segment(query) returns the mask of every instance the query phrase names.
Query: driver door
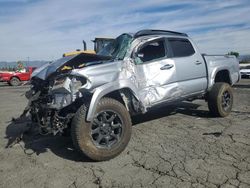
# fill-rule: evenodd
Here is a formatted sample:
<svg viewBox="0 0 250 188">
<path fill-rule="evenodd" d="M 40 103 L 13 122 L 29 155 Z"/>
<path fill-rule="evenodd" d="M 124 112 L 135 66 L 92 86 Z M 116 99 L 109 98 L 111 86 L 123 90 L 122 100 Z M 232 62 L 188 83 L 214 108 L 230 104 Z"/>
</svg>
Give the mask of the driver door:
<svg viewBox="0 0 250 188">
<path fill-rule="evenodd" d="M 162 101 L 171 100 L 179 95 L 179 91 L 176 76 L 175 62 L 167 58 L 168 54 L 168 50 L 166 46 L 166 42 L 164 38 L 160 38 L 162 39 L 158 39 L 151 41 L 147 42 L 141 45 L 135 54 L 135 61 L 137 73 L 137 78 L 139 90 L 139 95 L 144 104 L 149 107 L 154 105 Z"/>
</svg>

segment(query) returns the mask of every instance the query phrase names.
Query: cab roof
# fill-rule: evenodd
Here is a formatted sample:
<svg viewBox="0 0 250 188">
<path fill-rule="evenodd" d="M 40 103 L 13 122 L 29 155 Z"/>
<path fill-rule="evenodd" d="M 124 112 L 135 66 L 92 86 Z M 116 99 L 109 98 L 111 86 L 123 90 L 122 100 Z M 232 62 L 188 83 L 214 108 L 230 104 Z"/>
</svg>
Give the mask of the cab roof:
<svg viewBox="0 0 250 188">
<path fill-rule="evenodd" d="M 148 29 L 146 30 L 141 30 L 134 34 L 133 37 L 136 38 L 143 36 L 154 35 L 170 35 L 179 36 L 183 36 L 187 37 L 189 36 L 185 33 L 182 33 L 173 31 L 165 30 L 152 30 Z"/>
</svg>

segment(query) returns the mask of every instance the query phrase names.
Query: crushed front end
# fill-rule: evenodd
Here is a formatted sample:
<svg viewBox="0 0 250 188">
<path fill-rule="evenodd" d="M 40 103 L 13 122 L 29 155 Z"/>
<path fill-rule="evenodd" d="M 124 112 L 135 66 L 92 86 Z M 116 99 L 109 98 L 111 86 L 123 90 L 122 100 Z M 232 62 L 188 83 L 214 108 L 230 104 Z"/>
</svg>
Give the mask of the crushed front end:
<svg viewBox="0 0 250 188">
<path fill-rule="evenodd" d="M 30 82 L 31 86 L 30 90 L 26 92 L 26 97 L 29 101 L 28 104 L 23 113 L 22 116 L 25 116 L 28 112 L 30 113 L 32 122 L 38 124 L 41 134 L 62 134 L 66 128 L 68 128 L 72 118 L 77 110 L 91 95 L 85 87 L 83 87 L 88 85 L 87 78 L 82 75 L 77 76 L 71 74 L 73 70 L 80 69 L 92 65 L 100 64 L 108 60 L 108 58 L 92 54 L 81 54 L 76 56 L 64 57 L 52 63 L 45 65 L 34 72 Z M 82 63 L 87 61 L 89 63 Z"/>
<path fill-rule="evenodd" d="M 49 134 L 51 133 L 55 135 L 58 133 L 63 133 L 63 130 L 67 128 L 75 112 L 78 108 L 78 105 L 82 103 L 80 101 L 76 104 L 77 99 L 82 99 L 83 95 L 78 89 L 86 83 L 86 79 L 79 77 L 74 77 L 70 75 L 64 75 L 58 76 L 52 80 L 42 80 L 38 78 L 32 78 L 31 83 L 31 89 L 26 92 L 26 96 L 29 100 L 28 106 L 26 110 L 30 112 L 32 122 L 37 123 L 40 129 L 40 134 Z"/>
</svg>

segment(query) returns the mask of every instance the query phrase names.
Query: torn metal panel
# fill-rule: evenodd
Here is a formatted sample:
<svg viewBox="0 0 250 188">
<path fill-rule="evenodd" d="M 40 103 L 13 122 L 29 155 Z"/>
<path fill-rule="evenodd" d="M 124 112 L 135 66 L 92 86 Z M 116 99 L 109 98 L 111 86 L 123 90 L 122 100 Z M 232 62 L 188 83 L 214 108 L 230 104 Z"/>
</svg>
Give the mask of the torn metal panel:
<svg viewBox="0 0 250 188">
<path fill-rule="evenodd" d="M 137 88 L 139 88 L 138 77 L 139 76 L 135 73 L 137 72 L 136 67 L 132 59 L 130 58 L 126 58 L 128 59 L 125 59 L 121 67 L 121 70 L 119 74 L 119 79 L 126 79 L 132 83 L 130 84 L 132 84 Z"/>
</svg>

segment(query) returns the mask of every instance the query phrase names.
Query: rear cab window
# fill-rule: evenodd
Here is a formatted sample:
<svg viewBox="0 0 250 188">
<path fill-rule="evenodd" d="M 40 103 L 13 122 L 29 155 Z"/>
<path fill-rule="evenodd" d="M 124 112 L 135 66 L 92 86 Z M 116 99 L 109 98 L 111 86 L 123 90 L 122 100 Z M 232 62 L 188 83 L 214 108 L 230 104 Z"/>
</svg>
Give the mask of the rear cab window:
<svg viewBox="0 0 250 188">
<path fill-rule="evenodd" d="M 168 40 L 170 47 L 172 51 L 172 57 L 185 57 L 190 56 L 196 53 L 195 52 L 195 51 L 191 43 L 188 39 L 180 38 L 168 38 Z"/>
</svg>

